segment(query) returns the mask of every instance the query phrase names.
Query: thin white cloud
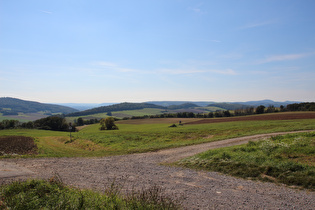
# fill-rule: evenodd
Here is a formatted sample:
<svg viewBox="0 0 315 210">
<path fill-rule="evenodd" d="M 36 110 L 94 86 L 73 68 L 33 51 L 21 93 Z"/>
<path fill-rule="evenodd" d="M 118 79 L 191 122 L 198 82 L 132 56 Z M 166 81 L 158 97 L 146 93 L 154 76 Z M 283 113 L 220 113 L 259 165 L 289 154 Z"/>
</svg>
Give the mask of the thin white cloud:
<svg viewBox="0 0 315 210">
<path fill-rule="evenodd" d="M 210 70 L 210 72 L 221 74 L 226 75 L 237 75 L 237 73 L 232 69 L 228 69 L 224 70 Z"/>
<path fill-rule="evenodd" d="M 125 68 L 120 66 L 117 64 L 111 62 L 101 61 L 99 62 L 95 62 L 94 65 L 96 65 L 102 68 L 106 68 L 107 69 L 116 71 L 121 72 L 136 72 L 139 70 L 129 68 Z"/>
<path fill-rule="evenodd" d="M 122 67 L 119 65 L 111 62 L 101 61 L 97 62 L 93 63 L 93 65 L 98 67 L 98 69 L 104 69 L 112 71 L 121 72 L 130 72 L 144 74 L 154 74 L 175 75 L 179 75 L 198 74 L 209 73 L 227 75 L 237 75 L 237 73 L 232 69 L 213 69 L 188 67 L 163 68 L 150 71 L 138 70 L 139 69 L 126 68 Z M 193 65 L 200 65 L 203 63 L 200 63 L 196 64 L 195 62 L 191 61 Z"/>
<path fill-rule="evenodd" d="M 114 63 L 110 62 L 100 61 L 101 62 L 97 62 L 93 64 L 104 67 L 116 67 L 118 66 Z"/>
<path fill-rule="evenodd" d="M 253 28 L 260 27 L 273 24 L 277 23 L 278 22 L 274 20 L 270 20 L 268 21 L 264 21 L 260 22 L 250 23 L 240 27 L 240 29 L 248 29 Z"/>
<path fill-rule="evenodd" d="M 191 74 L 202 73 L 206 72 L 205 70 L 201 70 L 187 69 L 162 69 L 158 70 L 158 73 L 169 74 L 179 75 L 180 74 Z"/>
<path fill-rule="evenodd" d="M 44 10 L 40 10 L 40 12 L 47 14 L 52 14 L 53 12 L 48 11 Z"/>
<path fill-rule="evenodd" d="M 245 56 L 241 53 L 228 53 L 226 54 L 220 55 L 219 58 L 227 59 L 231 60 L 229 59 L 235 59 L 233 60 L 237 59 L 240 59 L 244 57 Z"/>
<path fill-rule="evenodd" d="M 200 4 L 193 6 L 195 7 L 190 7 L 189 10 L 193 11 L 195 13 L 200 14 L 204 14 L 203 10 L 200 8 L 203 4 L 204 3 L 198 3 Z"/>
<path fill-rule="evenodd" d="M 260 60 L 255 63 L 259 64 L 263 64 L 266 63 L 282 61 L 295 60 L 305 57 L 311 54 L 306 53 L 302 53 L 300 54 L 291 54 L 277 55 L 269 56 L 264 59 Z"/>
<path fill-rule="evenodd" d="M 213 69 L 209 70 L 191 69 L 162 69 L 158 70 L 158 73 L 168 74 L 177 75 L 192 74 L 207 73 L 211 73 L 227 75 L 236 75 L 237 73 L 232 69 L 219 70 Z"/>
</svg>

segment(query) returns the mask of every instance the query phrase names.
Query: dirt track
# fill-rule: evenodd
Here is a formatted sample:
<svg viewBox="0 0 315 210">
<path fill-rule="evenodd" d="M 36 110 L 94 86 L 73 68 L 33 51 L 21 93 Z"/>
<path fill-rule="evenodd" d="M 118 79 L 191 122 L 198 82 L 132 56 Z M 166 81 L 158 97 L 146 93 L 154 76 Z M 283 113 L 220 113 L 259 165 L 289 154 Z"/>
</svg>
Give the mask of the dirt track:
<svg viewBox="0 0 315 210">
<path fill-rule="evenodd" d="M 158 163 L 175 161 L 209 149 L 245 143 L 251 140 L 256 140 L 274 135 L 284 134 L 282 133 L 273 133 L 232 139 L 192 146 L 166 150 L 149 153 L 127 155 L 97 158 L 52 158 L 30 159 L 10 159 L 0 161 L 0 164 L 23 167 L 28 171 L 33 171 L 24 176 L 17 177 L 23 179 L 31 177 L 48 178 L 55 174 L 59 174 L 65 184 L 75 186 L 81 188 L 91 188 L 103 191 L 104 186 L 109 186 L 115 178 L 116 182 L 124 185 L 124 190 L 135 188 L 147 188 L 153 185 L 157 185 L 163 187 L 167 192 L 173 196 L 182 197 L 184 207 L 188 209 L 301 209 L 314 209 L 315 203 L 315 193 L 313 192 L 291 189 L 285 186 L 241 179 L 223 175 L 215 172 L 207 172 L 166 166 Z M 0 183 L 8 181 L 16 178 L 0 178 Z"/>
</svg>

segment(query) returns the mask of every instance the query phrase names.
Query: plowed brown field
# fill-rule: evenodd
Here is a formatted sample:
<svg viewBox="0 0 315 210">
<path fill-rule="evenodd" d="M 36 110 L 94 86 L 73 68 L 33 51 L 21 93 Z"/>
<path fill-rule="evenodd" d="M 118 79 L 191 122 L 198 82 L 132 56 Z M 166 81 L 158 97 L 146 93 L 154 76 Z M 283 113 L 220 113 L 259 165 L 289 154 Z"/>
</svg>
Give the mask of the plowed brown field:
<svg viewBox="0 0 315 210">
<path fill-rule="evenodd" d="M 287 113 L 277 113 L 269 114 L 255 115 L 238 117 L 234 117 L 216 118 L 212 118 L 202 119 L 195 121 L 184 123 L 187 124 L 195 124 L 214 123 L 228 122 L 241 121 L 251 121 L 270 120 L 287 120 L 306 119 L 315 119 L 315 112 L 291 112 Z"/>
</svg>

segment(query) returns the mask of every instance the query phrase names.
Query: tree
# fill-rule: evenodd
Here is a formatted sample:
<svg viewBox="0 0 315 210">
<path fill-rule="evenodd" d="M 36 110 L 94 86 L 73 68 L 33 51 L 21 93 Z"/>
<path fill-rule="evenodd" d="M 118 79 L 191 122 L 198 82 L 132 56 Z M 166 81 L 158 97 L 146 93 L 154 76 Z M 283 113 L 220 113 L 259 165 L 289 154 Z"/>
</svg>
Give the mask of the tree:
<svg viewBox="0 0 315 210">
<path fill-rule="evenodd" d="M 226 117 L 231 117 L 231 113 L 227 110 L 225 111 L 223 111 L 223 116 Z"/>
<path fill-rule="evenodd" d="M 114 121 L 115 123 L 115 119 L 112 117 L 106 117 L 108 118 L 103 119 L 105 118 L 101 119 L 100 123 L 101 127 L 100 130 L 118 130 L 118 128 L 115 124 Z"/>
<path fill-rule="evenodd" d="M 35 127 L 39 129 L 49 130 L 60 131 L 68 131 L 69 127 L 67 123 L 65 118 L 58 116 L 52 116 L 44 118 L 34 121 L 34 127 Z"/>
<path fill-rule="evenodd" d="M 276 111 L 275 107 L 272 105 L 270 105 L 267 109 L 266 113 L 267 112 L 268 113 L 272 113 Z"/>
<path fill-rule="evenodd" d="M 265 106 L 261 105 L 257 107 L 256 110 L 256 114 L 263 114 L 265 109 Z"/>
<path fill-rule="evenodd" d="M 81 117 L 77 119 L 77 125 L 79 126 L 83 126 L 84 124 L 84 122 L 83 117 L 82 119 Z"/>
</svg>

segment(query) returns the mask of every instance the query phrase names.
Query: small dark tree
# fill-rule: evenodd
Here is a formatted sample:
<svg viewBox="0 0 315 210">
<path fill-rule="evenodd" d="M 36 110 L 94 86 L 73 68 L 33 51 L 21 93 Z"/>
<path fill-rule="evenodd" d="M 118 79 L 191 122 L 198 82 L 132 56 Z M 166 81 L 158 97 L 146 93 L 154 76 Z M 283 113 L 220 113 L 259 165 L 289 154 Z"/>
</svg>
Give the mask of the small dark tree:
<svg viewBox="0 0 315 210">
<path fill-rule="evenodd" d="M 261 105 L 257 107 L 256 110 L 256 114 L 263 114 L 265 109 L 265 106 Z"/>
<path fill-rule="evenodd" d="M 214 113 L 214 115 L 216 118 L 221 117 L 223 117 L 223 112 L 218 110 Z"/>
<path fill-rule="evenodd" d="M 267 112 L 268 113 L 272 113 L 276 111 L 275 107 L 272 105 L 270 105 L 267 109 L 266 113 Z"/>
<path fill-rule="evenodd" d="M 108 117 L 104 119 L 101 119 L 100 123 L 101 127 L 100 130 L 118 130 L 118 128 L 115 124 L 115 119 L 112 117 Z"/>
<path fill-rule="evenodd" d="M 231 117 L 231 113 L 227 110 L 225 111 L 223 111 L 223 116 L 226 117 Z"/>
<path fill-rule="evenodd" d="M 208 114 L 208 118 L 213 118 L 214 116 L 213 112 L 209 112 Z"/>
<path fill-rule="evenodd" d="M 77 119 L 77 125 L 79 126 L 83 126 L 84 124 L 84 122 L 83 117 L 82 119 L 81 117 Z"/>
</svg>

